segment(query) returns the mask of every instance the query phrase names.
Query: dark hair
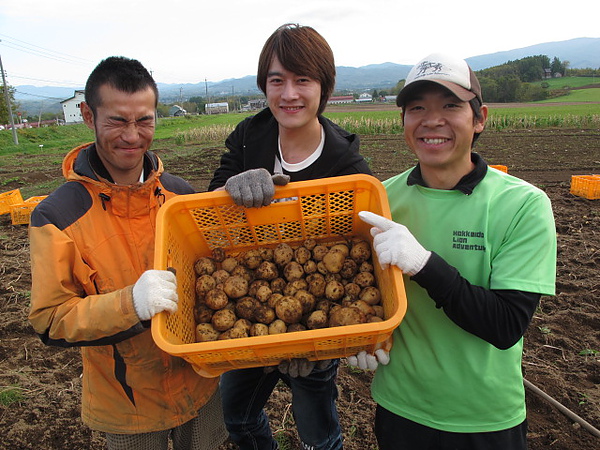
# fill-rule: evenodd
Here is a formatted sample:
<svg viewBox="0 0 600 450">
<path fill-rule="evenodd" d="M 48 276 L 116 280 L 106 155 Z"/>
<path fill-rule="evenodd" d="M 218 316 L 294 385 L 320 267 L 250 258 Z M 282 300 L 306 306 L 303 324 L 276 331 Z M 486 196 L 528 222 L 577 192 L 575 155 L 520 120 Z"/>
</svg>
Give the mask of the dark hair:
<svg viewBox="0 0 600 450">
<path fill-rule="evenodd" d="M 148 71 L 139 61 L 120 56 L 111 56 L 101 61 L 92 72 L 88 78 L 85 88 L 85 101 L 92 111 L 96 114 L 96 108 L 101 105 L 101 100 L 99 92 L 101 86 L 108 85 L 120 91 L 128 93 L 135 93 L 150 88 L 154 91 L 156 100 L 155 107 L 158 103 L 158 89 L 154 80 Z"/>
<path fill-rule="evenodd" d="M 323 112 L 335 86 L 336 69 L 332 50 L 324 38 L 313 28 L 296 24 L 285 24 L 278 28 L 268 39 L 264 45 L 259 58 L 257 77 L 257 85 L 266 96 L 266 85 L 269 68 L 275 56 L 285 69 L 298 75 L 303 75 L 319 81 L 321 86 L 321 96 L 318 114 Z"/>
</svg>

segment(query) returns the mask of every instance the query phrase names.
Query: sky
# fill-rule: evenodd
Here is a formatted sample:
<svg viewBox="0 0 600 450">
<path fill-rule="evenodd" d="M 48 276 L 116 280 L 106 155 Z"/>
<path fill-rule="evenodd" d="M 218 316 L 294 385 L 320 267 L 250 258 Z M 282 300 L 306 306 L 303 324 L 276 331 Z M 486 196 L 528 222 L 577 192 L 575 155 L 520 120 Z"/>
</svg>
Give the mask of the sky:
<svg viewBox="0 0 600 450">
<path fill-rule="evenodd" d="M 108 56 L 120 55 L 138 59 L 150 70 L 157 82 L 178 84 L 221 81 L 255 74 L 259 54 L 265 41 L 278 26 L 290 22 L 313 27 L 327 40 L 334 53 L 336 66 L 358 67 L 387 62 L 412 65 L 432 52 L 446 52 L 464 58 L 579 37 L 600 37 L 598 18 L 600 7 L 598 0 L 574 0 L 556 5 L 525 0 L 504 0 L 500 1 L 430 0 L 426 2 L 393 0 L 306 0 L 295 2 L 263 0 L 1 0 L 0 5 L 0 55 L 9 85 L 83 87 L 88 76 L 98 62 Z"/>
</svg>

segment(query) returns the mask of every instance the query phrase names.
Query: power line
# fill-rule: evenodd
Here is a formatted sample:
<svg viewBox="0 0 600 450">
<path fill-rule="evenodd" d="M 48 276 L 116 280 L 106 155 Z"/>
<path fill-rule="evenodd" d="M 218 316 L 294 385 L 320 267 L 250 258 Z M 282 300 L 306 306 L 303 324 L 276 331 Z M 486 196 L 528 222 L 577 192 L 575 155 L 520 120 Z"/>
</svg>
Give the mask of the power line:
<svg viewBox="0 0 600 450">
<path fill-rule="evenodd" d="M 0 41 L 4 45 L 15 50 L 41 57 L 71 64 L 84 65 L 92 64 L 92 61 L 82 58 L 74 56 L 61 52 L 49 49 L 32 44 L 26 42 L 0 33 L 0 34 L 4 39 Z"/>
<path fill-rule="evenodd" d="M 14 93 L 20 93 L 18 94 L 24 95 L 42 98 L 45 99 L 53 100 L 57 100 L 62 101 L 63 99 L 64 98 L 51 97 L 40 95 L 23 92 L 15 89 Z"/>
</svg>

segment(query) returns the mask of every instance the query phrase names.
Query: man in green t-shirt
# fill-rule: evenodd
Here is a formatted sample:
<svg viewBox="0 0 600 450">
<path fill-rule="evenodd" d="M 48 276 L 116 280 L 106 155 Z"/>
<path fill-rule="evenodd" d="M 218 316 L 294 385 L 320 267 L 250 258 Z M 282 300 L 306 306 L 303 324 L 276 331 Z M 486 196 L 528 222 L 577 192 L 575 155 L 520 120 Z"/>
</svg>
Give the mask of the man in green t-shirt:
<svg viewBox="0 0 600 450">
<path fill-rule="evenodd" d="M 541 190 L 519 179 L 489 167 L 471 148 L 485 126 L 488 110 L 482 101 L 480 84 L 466 61 L 434 53 L 414 66 L 397 98 L 397 105 L 401 107 L 405 140 L 419 160 L 415 167 L 384 182 L 389 198 L 393 222 L 369 212 L 361 212 L 359 217 L 371 225 L 375 252 L 382 267 L 396 264 L 404 273 L 408 304 L 406 316 L 393 335 L 393 345 L 388 356 L 380 350 L 374 355 L 360 354 L 349 359 L 351 364 L 373 369 L 380 363 L 372 385 L 372 394 L 377 404 L 375 430 L 380 450 L 467 449 L 504 450 L 526 449 L 527 428 L 523 380 L 521 365 L 523 336 L 542 295 L 553 295 L 555 290 L 556 254 L 556 234 L 550 200 Z"/>
</svg>

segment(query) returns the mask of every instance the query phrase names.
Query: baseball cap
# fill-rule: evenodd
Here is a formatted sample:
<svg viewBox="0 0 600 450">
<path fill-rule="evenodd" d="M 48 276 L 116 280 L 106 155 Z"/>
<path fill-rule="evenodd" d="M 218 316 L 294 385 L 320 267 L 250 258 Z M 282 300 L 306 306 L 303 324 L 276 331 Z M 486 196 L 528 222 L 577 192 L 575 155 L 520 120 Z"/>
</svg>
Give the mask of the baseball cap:
<svg viewBox="0 0 600 450">
<path fill-rule="evenodd" d="M 426 82 L 433 82 L 443 86 L 449 90 L 462 101 L 468 101 L 476 97 L 483 104 L 480 84 L 475 74 L 466 62 L 467 61 L 449 55 L 434 53 L 419 61 L 410 71 L 406 79 L 405 84 L 399 93 L 396 100 L 397 106 L 402 106 L 408 93 L 421 83 Z"/>
</svg>

